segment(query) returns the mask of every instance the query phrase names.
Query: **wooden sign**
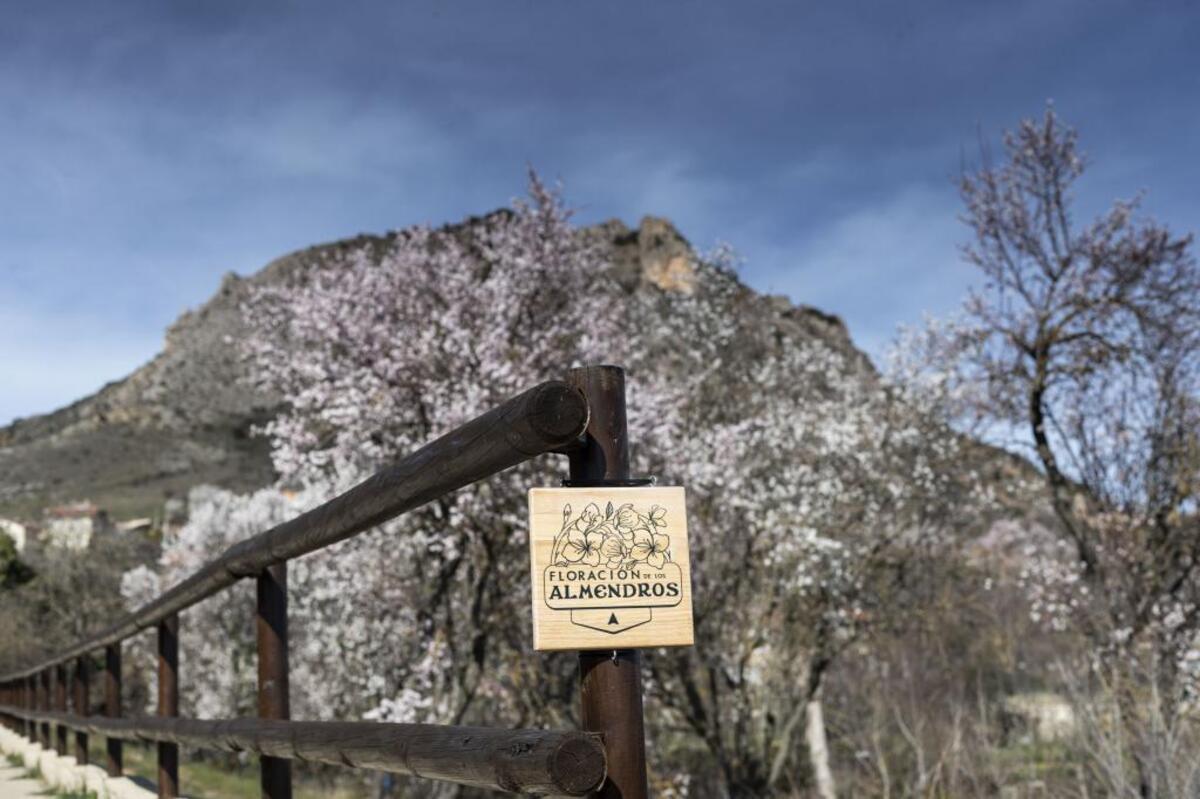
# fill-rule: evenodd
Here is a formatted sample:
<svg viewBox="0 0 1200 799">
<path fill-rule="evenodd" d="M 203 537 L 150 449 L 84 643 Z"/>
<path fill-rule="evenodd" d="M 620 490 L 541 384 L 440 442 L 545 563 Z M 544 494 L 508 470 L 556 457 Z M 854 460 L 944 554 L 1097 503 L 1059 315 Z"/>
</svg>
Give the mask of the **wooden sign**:
<svg viewBox="0 0 1200 799">
<path fill-rule="evenodd" d="M 641 487 L 637 488 L 536 488 L 529 491 L 531 568 L 534 646 L 538 650 L 610 649 L 693 645 L 693 619 L 684 488 L 678 487 Z"/>
</svg>

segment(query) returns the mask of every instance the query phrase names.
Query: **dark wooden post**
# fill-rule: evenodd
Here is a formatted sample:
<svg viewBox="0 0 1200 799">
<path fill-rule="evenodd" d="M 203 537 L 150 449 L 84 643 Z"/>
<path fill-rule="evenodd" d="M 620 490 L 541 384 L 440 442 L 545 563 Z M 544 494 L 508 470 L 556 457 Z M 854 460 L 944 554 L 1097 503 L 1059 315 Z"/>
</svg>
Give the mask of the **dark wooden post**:
<svg viewBox="0 0 1200 799">
<path fill-rule="evenodd" d="M 105 713 L 108 718 L 119 718 L 121 714 L 121 643 L 115 643 L 105 647 Z M 118 738 L 106 737 L 107 761 L 107 772 L 109 776 L 118 777 L 122 775 L 123 763 L 122 741 Z"/>
<path fill-rule="evenodd" d="M 26 709 L 32 711 L 36 709 L 36 685 L 34 676 L 30 675 L 25 680 L 25 705 Z M 36 723 L 31 719 L 27 719 L 25 727 L 26 737 L 32 742 L 36 742 Z"/>
<path fill-rule="evenodd" d="M 44 669 L 39 673 L 40 681 L 39 709 L 43 711 L 50 711 L 51 701 L 50 697 L 51 687 L 51 678 L 50 669 Z M 44 721 L 40 726 L 40 745 L 47 750 L 52 749 L 51 728 L 49 721 Z"/>
<path fill-rule="evenodd" d="M 597 796 L 607 799 L 645 799 L 648 795 L 641 676 L 641 663 L 639 650 L 580 651 L 582 724 L 585 731 L 602 732 L 608 760 L 608 776 Z M 567 381 L 583 391 L 588 400 L 590 415 L 583 446 L 570 452 L 570 480 L 573 485 L 618 483 L 629 479 L 629 447 L 626 416 L 624 371 L 616 366 L 591 366 L 569 371 Z"/>
<path fill-rule="evenodd" d="M 290 718 L 289 695 L 287 610 L 287 563 L 283 562 L 269 567 L 257 577 L 257 613 L 256 617 L 258 670 L 258 716 L 263 719 L 284 720 Z M 260 762 L 260 783 L 262 799 L 291 799 L 292 793 L 290 760 L 262 755 Z"/>
<path fill-rule="evenodd" d="M 73 678 L 73 706 L 74 714 L 81 717 L 89 716 L 90 692 L 90 664 L 87 655 L 82 655 L 77 658 Z M 88 735 L 86 731 L 77 730 L 75 734 L 75 756 L 77 764 L 81 766 L 88 764 Z"/>
<path fill-rule="evenodd" d="M 54 668 L 54 708 L 57 712 L 65 713 L 67 709 L 67 663 L 59 663 Z M 58 755 L 63 756 L 67 755 L 68 741 L 68 731 L 66 726 L 60 722 L 55 725 L 55 750 Z"/>
<path fill-rule="evenodd" d="M 179 712 L 178 681 L 178 614 L 172 614 L 159 622 L 157 628 L 158 650 L 158 715 L 162 717 L 177 717 Z M 158 760 L 158 791 L 160 799 L 171 799 L 178 796 L 178 744 L 159 742 L 157 746 Z"/>
</svg>

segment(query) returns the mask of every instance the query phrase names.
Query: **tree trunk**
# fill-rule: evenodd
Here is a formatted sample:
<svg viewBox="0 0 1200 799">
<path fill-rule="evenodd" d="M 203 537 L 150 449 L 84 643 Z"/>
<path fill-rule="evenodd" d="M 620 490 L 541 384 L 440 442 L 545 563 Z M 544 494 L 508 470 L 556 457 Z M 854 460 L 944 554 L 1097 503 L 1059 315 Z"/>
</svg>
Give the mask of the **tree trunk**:
<svg viewBox="0 0 1200 799">
<path fill-rule="evenodd" d="M 836 799 L 836 788 L 829 755 L 822 705 L 819 692 L 806 704 L 806 739 L 817 795 L 822 799 Z"/>
</svg>

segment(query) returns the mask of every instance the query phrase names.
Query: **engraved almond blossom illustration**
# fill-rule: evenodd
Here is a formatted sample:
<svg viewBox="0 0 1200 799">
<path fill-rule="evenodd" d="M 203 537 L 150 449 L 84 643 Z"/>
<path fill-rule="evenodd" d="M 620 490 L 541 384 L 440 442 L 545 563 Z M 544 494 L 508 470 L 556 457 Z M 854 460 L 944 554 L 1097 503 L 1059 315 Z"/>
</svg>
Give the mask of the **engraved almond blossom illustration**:
<svg viewBox="0 0 1200 799">
<path fill-rule="evenodd" d="M 630 552 L 631 558 L 635 561 L 644 561 L 649 565 L 660 569 L 669 559 L 668 549 L 669 545 L 669 540 L 668 536 L 642 528 L 634 531 L 634 542 Z"/>
<path fill-rule="evenodd" d="M 565 505 L 563 511 L 563 524 L 552 545 L 551 563 L 558 566 L 583 565 L 597 567 L 602 564 L 610 568 L 631 568 L 641 563 L 658 569 L 671 560 L 669 536 L 657 531 L 666 526 L 665 509 L 654 504 L 647 513 L 638 512 L 630 502 L 615 508 L 610 501 L 602 512 L 595 503 L 590 503 L 574 518 L 570 504 Z"/>
<path fill-rule="evenodd" d="M 589 531 L 585 532 L 573 527 L 568 530 L 562 553 L 562 560 L 571 563 L 582 562 L 583 564 L 595 566 L 600 564 L 600 549 L 606 538 L 600 533 Z"/>
</svg>

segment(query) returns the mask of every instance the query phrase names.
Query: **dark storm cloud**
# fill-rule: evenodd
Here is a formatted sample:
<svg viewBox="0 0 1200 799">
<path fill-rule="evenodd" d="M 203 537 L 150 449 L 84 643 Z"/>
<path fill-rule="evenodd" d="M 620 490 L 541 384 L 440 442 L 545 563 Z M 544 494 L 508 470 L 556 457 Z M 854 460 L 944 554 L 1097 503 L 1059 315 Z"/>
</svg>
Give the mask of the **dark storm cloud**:
<svg viewBox="0 0 1200 799">
<path fill-rule="evenodd" d="M 856 337 L 877 352 L 897 323 L 950 309 L 970 275 L 957 262 L 953 175 L 976 150 L 978 129 L 991 135 L 1054 98 L 1065 117 L 1079 126 L 1097 165 L 1080 200 L 1089 211 L 1148 186 L 1150 209 L 1182 228 L 1195 227 L 1200 16 L 1184 3 L 1040 2 L 1009 3 L 493 2 L 445 3 L 8 2 L 0 33 L 0 353 L 19 389 L 5 393 L 0 418 L 50 409 L 126 371 L 154 352 L 162 328 L 184 306 L 204 300 L 224 270 L 250 271 L 289 249 L 362 231 L 452 220 L 493 208 L 521 192 L 526 163 L 562 181 L 585 218 L 669 216 L 701 247 L 728 240 L 745 255 L 750 283 L 845 315 Z"/>
</svg>

